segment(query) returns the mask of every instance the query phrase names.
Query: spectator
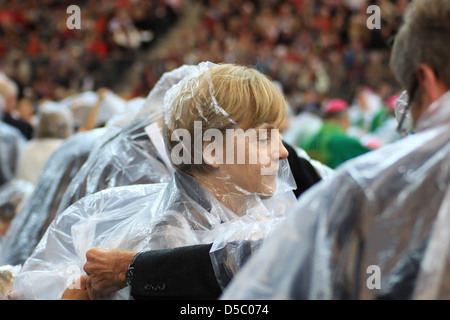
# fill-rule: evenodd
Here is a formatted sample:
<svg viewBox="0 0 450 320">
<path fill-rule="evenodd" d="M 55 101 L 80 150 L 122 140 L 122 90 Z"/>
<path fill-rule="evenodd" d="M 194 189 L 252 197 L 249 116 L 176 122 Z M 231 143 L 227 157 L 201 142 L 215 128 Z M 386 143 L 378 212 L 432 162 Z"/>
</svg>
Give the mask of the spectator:
<svg viewBox="0 0 450 320">
<path fill-rule="evenodd" d="M 17 91 L 18 89 L 16 83 L 4 74 L 0 73 L 0 96 L 4 105 L 0 108 L 3 112 L 1 120 L 6 123 L 20 130 L 23 135 L 28 139 L 31 139 L 33 135 L 33 129 L 32 125 L 25 120 L 21 118 L 19 114 L 16 109 L 17 103 Z"/>
<path fill-rule="evenodd" d="M 288 154 L 276 132 L 286 115 L 285 100 L 277 88 L 264 76 L 252 68 L 229 65 L 214 65 L 201 63 L 192 75 L 176 85 L 166 94 L 163 131 L 170 159 L 176 170 L 167 184 L 146 185 L 109 189 L 78 201 L 65 212 L 50 226 L 40 243 L 49 245 L 38 246 L 34 253 L 26 261 L 20 274 L 14 280 L 13 294 L 18 297 L 59 299 L 69 284 L 64 273 L 68 264 L 78 264 L 81 269 L 85 252 L 92 246 L 124 247 L 131 250 L 169 248 L 190 244 L 197 244 L 211 241 L 228 228 L 264 221 L 269 225 L 278 221 L 294 199 L 292 178 L 286 159 Z M 213 128 L 224 133 L 231 128 L 258 128 L 259 139 L 240 139 L 230 148 L 230 140 L 221 142 L 218 135 L 210 142 L 216 147 L 211 151 L 211 144 L 201 145 L 199 150 L 194 131 L 196 120 L 203 124 L 203 132 Z M 238 164 L 237 156 L 230 162 L 221 161 L 219 157 L 228 155 L 243 142 L 247 155 L 260 139 L 272 139 L 273 143 L 261 150 L 257 163 Z M 187 150 L 192 150 L 181 163 L 171 150 L 177 151 L 181 144 Z M 173 135 L 188 130 L 194 139 L 179 140 Z M 84 205 L 96 213 L 90 217 L 85 215 Z M 127 299 L 130 293 L 126 289 L 116 294 Z M 70 298 L 74 292 L 69 288 L 63 296 Z M 197 160 L 197 152 L 203 156 L 200 164 Z M 103 204 L 95 209 L 91 201 Z M 86 232 L 98 233 L 92 239 Z M 119 198 L 124 201 L 110 207 Z M 42 287 L 42 275 L 48 279 Z M 106 197 L 103 201 L 97 202 L 96 197 Z M 267 125 L 273 126 L 273 130 L 264 130 Z M 252 107 L 253 111 L 243 108 L 243 105 Z M 66 227 L 74 231 L 60 237 L 68 231 Z M 86 298 L 87 291 L 79 292 Z M 30 284 L 34 292 L 26 289 Z M 92 229 L 92 222 L 99 225 Z M 53 259 L 48 253 L 56 254 Z M 230 89 L 237 94 L 230 95 Z M 117 198 L 116 192 L 123 194 Z M 88 241 L 80 241 L 79 236 Z"/>
<path fill-rule="evenodd" d="M 58 106 L 40 106 L 37 118 L 37 126 L 35 130 L 35 136 L 25 146 L 19 159 L 16 176 L 19 179 L 28 181 L 35 185 L 45 164 L 50 156 L 61 144 L 65 140 L 73 134 L 73 123 L 72 116 L 69 111 Z"/>
<path fill-rule="evenodd" d="M 0 121 L 0 150 L 3 150 L 0 154 L 0 186 L 14 178 L 16 174 L 18 159 L 23 148 L 26 142 L 26 139 L 18 129 L 5 123 L 2 121 Z"/>
<path fill-rule="evenodd" d="M 348 103 L 341 99 L 331 99 L 325 103 L 323 109 L 324 117 L 324 121 L 318 132 L 305 141 L 301 146 L 310 157 L 334 169 L 346 161 L 370 151 L 370 149 L 362 145 L 360 141 L 347 135 L 346 132 L 349 126 Z"/>
</svg>

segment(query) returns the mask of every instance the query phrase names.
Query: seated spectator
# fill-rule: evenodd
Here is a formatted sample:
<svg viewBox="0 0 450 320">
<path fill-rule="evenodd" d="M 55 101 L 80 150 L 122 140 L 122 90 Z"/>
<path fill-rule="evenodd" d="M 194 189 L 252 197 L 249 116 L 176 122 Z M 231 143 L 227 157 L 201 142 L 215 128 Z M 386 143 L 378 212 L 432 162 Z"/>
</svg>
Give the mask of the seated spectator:
<svg viewBox="0 0 450 320">
<path fill-rule="evenodd" d="M 35 136 L 25 146 L 19 159 L 17 171 L 17 178 L 36 184 L 40 174 L 45 164 L 50 156 L 61 144 L 65 140 L 73 134 L 73 123 L 71 114 L 66 110 L 61 107 L 55 106 L 45 106 L 40 107 L 37 117 L 37 125 L 35 131 Z"/>
<path fill-rule="evenodd" d="M 302 143 L 302 148 L 314 159 L 334 169 L 341 164 L 348 160 L 370 151 L 370 149 L 362 145 L 360 141 L 347 135 L 346 131 L 349 125 L 349 120 L 347 110 L 349 105 L 341 99 L 333 99 L 325 103 L 323 110 L 324 116 L 324 121 L 319 131 L 314 135 Z"/>
<path fill-rule="evenodd" d="M 129 250 L 162 249 L 209 242 L 225 231 L 228 227 L 262 221 L 278 222 L 295 201 L 293 190 L 295 186 L 287 161 L 288 152 L 284 147 L 278 134 L 278 127 L 286 116 L 284 98 L 270 80 L 252 68 L 229 65 L 216 65 L 202 62 L 193 74 L 174 86 L 166 93 L 163 130 L 166 148 L 175 171 L 168 183 L 111 188 L 82 199 L 71 206 L 52 223 L 34 252 L 27 260 L 15 280 L 12 297 L 31 299 L 89 298 L 82 276 L 72 284 L 74 274 L 68 275 L 68 270 L 77 271 L 81 275 L 86 252 L 93 247 L 113 248 L 120 247 Z M 109 298 L 129 298 L 129 288 L 124 288 Z M 232 139 L 223 141 L 223 135 L 230 137 L 226 130 L 233 129 Z M 241 164 L 237 151 L 243 150 L 246 156 Z M 256 163 L 250 162 L 249 157 L 256 154 Z M 200 139 L 209 134 L 209 139 Z M 250 129 L 250 135 L 243 134 Z"/>
<path fill-rule="evenodd" d="M 16 173 L 17 167 L 18 159 L 23 148 L 26 142 L 26 139 L 20 131 L 16 128 L 7 124 L 0 120 L 0 186 L 14 178 Z"/>
<path fill-rule="evenodd" d="M 0 96 L 2 99 L 3 106 L 0 106 L 0 110 L 2 110 L 4 114 L 0 114 L 2 117 L 0 120 L 20 130 L 23 135 L 28 139 L 31 139 L 33 136 L 33 128 L 31 124 L 24 119 L 22 119 L 20 115 L 16 109 L 17 103 L 17 96 L 18 92 L 17 84 L 3 73 L 0 73 Z"/>
</svg>

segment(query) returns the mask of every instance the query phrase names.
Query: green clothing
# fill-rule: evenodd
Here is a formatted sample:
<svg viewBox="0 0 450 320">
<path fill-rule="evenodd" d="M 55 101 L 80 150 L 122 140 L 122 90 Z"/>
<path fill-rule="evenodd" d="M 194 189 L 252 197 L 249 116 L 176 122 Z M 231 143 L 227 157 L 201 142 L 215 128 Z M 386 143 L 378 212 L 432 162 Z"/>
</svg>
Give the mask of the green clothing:
<svg viewBox="0 0 450 320">
<path fill-rule="evenodd" d="M 370 132 L 375 132 L 387 121 L 393 117 L 393 115 L 385 108 L 387 107 L 382 107 L 378 113 L 375 116 L 372 121 L 370 129 Z"/>
<path fill-rule="evenodd" d="M 320 130 L 316 134 L 305 141 L 302 145 L 302 149 L 304 149 L 310 157 L 334 169 L 335 168 L 342 163 L 350 159 L 370 151 L 370 149 L 362 145 L 358 139 L 347 136 L 341 127 L 336 124 L 328 122 L 324 122 Z"/>
</svg>

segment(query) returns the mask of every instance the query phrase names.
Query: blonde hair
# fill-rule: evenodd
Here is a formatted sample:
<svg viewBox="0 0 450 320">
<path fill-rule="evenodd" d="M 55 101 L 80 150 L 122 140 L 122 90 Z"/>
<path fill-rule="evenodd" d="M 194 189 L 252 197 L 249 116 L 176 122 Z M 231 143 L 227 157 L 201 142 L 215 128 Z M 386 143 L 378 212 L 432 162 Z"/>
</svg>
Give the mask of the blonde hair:
<svg viewBox="0 0 450 320">
<path fill-rule="evenodd" d="M 193 137 L 194 131 L 194 122 L 202 121 L 202 134 L 209 129 L 217 129 L 224 133 L 226 129 L 240 128 L 245 129 L 254 128 L 264 123 L 274 123 L 281 124 L 286 118 L 286 102 L 283 95 L 270 79 L 252 67 L 229 64 L 219 64 L 212 67 L 207 71 L 182 83 L 175 99 L 166 112 L 170 112 L 167 123 L 162 127 L 169 154 L 178 142 L 171 139 L 173 132 L 177 129 L 186 129 Z M 205 173 L 209 167 L 202 164 L 195 164 L 192 160 L 189 164 L 173 165 L 188 174 L 198 171 Z M 191 146 L 187 146 L 193 151 L 194 139 L 191 139 Z M 190 155 L 193 161 L 194 155 Z"/>
</svg>

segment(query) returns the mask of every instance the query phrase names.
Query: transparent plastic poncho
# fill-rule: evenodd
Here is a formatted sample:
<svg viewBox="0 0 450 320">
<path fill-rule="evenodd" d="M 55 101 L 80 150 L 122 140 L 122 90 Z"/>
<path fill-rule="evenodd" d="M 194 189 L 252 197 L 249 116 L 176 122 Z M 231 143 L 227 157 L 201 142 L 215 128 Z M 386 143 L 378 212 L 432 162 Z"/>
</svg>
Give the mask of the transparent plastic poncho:
<svg viewBox="0 0 450 320">
<path fill-rule="evenodd" d="M 31 253 L 54 218 L 77 200 L 85 196 L 107 188 L 125 185 L 152 183 L 167 180 L 170 176 L 170 169 L 166 162 L 162 161 L 152 140 L 158 142 L 163 139 L 159 128 L 153 126 L 162 116 L 164 93 L 186 73 L 189 66 L 183 66 L 171 72 L 164 74 L 146 99 L 134 99 L 129 101 L 127 108 L 132 108 L 126 113 L 118 113 L 108 121 L 106 127 L 79 133 L 67 141 L 50 159 L 38 183 L 38 187 L 31 200 L 14 222 L 12 230 L 8 234 L 4 247 L 0 253 L 0 264 L 22 264 Z M 101 106 L 113 104 L 108 100 L 113 97 L 113 93 L 107 92 Z M 92 103 L 96 101 L 91 94 L 83 94 L 84 99 L 91 97 Z M 59 107 L 66 108 L 64 101 Z"/>
<path fill-rule="evenodd" d="M 21 209 L 24 204 L 33 192 L 34 186 L 32 183 L 24 180 L 17 179 L 13 179 L 0 186 L 0 222 L 6 223 L 14 218 Z M 20 270 L 20 266 L 4 265 L 6 266 L 0 266 L 0 299 L 4 299 L 8 291 L 11 289 L 15 274 Z M 3 234 L 0 234 L 0 253 L 2 250 Z M 4 228 L 3 232 L 8 229 Z"/>
<path fill-rule="evenodd" d="M 439 299 L 446 300 L 450 299 L 450 276 L 449 272 L 450 250 L 450 234 L 448 228 L 450 224 L 450 186 L 445 193 L 445 197 L 439 210 L 434 227 L 429 236 L 429 245 L 420 263 L 420 268 L 417 277 L 417 281 L 412 298 L 418 300 L 435 300 Z"/>
<path fill-rule="evenodd" d="M 106 90 L 102 97 L 98 92 L 88 91 L 70 96 L 60 101 L 60 104 L 69 109 L 73 116 L 75 126 L 79 128 L 85 124 L 94 107 L 98 108 L 97 110 L 94 127 L 105 125 L 108 121 L 114 117 L 122 115 L 128 112 L 127 108 L 128 106 L 128 102 L 109 90 Z"/>
<path fill-rule="evenodd" d="M 230 260 L 237 262 L 236 266 L 231 265 L 229 257 L 219 254 L 225 250 L 220 241 L 227 239 L 236 243 L 245 241 L 250 237 L 262 240 L 271 230 L 270 223 L 277 224 L 296 201 L 293 191 L 296 186 L 286 159 L 277 160 L 273 162 L 276 166 L 271 176 L 256 186 L 268 192 L 253 191 L 245 186 L 232 183 L 237 175 L 208 175 L 209 182 L 176 168 L 168 182 L 110 188 L 85 197 L 76 202 L 54 220 L 33 253 L 26 261 L 20 273 L 16 276 L 11 296 L 20 299 L 60 299 L 68 286 L 84 273 L 85 253 L 91 248 L 122 248 L 135 251 L 170 248 L 218 241 L 215 245 L 213 263 L 227 268 L 215 268 L 219 280 L 222 272 L 230 273 L 239 268 L 239 258 Z M 215 64 L 201 63 L 187 76 L 169 90 L 165 97 L 163 130 L 167 149 L 167 130 L 176 128 L 181 122 L 176 115 L 186 106 L 184 98 L 196 99 L 198 86 L 206 84 L 210 87 L 202 97 L 204 103 L 195 106 L 203 115 L 212 111 L 212 119 L 233 123 L 229 116 L 216 100 L 210 72 Z M 130 299 L 129 288 L 125 288 L 112 295 L 110 299 Z M 212 187 L 219 184 L 226 187 L 226 194 Z M 232 77 L 236 82 L 247 80 Z M 172 163 L 171 153 L 167 150 Z M 182 144 L 187 141 L 175 141 Z"/>
<path fill-rule="evenodd" d="M 414 129 L 416 133 L 350 162 L 335 172 L 334 178 L 322 181 L 304 193 L 290 215 L 270 237 L 259 251 L 245 266 L 223 294 L 222 299 L 391 299 L 436 298 L 449 296 L 448 259 L 448 221 L 450 169 L 450 92 L 447 92 L 421 115 Z"/>
<path fill-rule="evenodd" d="M 30 182 L 25 180 L 17 179 L 12 179 L 5 184 L 0 187 L 0 218 L 8 219 L 12 219 L 21 209 L 24 204 L 30 196 L 34 189 L 34 185 Z M 2 238 L 0 235 L 0 242 Z"/>
<path fill-rule="evenodd" d="M 1 121 L 0 122 L 0 186 L 6 182 L 14 178 L 19 157 L 20 157 L 20 153 L 24 146 L 26 141 L 24 137 L 19 130 Z"/>
<path fill-rule="evenodd" d="M 108 122 L 106 127 L 107 133 L 103 143 L 97 148 L 91 152 L 86 162 L 73 179 L 62 197 L 58 210 L 60 214 L 73 203 L 83 197 L 108 188 L 120 186 L 164 182 L 168 180 L 172 171 L 171 163 L 167 159 L 161 131 L 162 117 L 165 92 L 184 77 L 194 66 L 185 65 L 162 75 L 145 100 L 140 100 L 142 104 L 137 106 L 127 120 L 124 115 L 119 115 Z"/>
<path fill-rule="evenodd" d="M 11 265 L 21 265 L 32 252 L 47 228 L 56 215 L 60 200 L 63 193 L 77 172 L 87 159 L 91 151 L 99 141 L 104 133 L 104 128 L 89 131 L 77 133 L 64 141 L 59 148 L 54 151 L 47 161 L 40 175 L 33 192 L 13 220 L 3 240 L 3 245 L 0 251 L 0 265 L 10 264 Z"/>
</svg>

